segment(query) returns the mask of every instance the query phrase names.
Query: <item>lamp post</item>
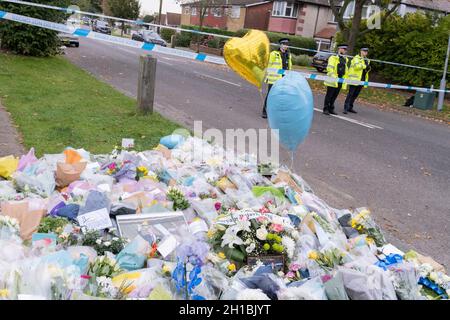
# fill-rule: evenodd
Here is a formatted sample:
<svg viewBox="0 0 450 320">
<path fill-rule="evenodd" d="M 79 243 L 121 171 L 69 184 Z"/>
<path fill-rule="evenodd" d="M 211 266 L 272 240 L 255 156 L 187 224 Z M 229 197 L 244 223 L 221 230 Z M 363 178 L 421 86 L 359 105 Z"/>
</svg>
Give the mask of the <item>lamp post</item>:
<svg viewBox="0 0 450 320">
<path fill-rule="evenodd" d="M 448 47 L 447 52 L 444 69 L 443 77 L 440 83 L 440 89 L 438 103 L 438 111 L 442 111 L 444 102 L 446 85 L 446 80 L 448 67 L 450 51 L 450 37 L 449 35 L 448 43 Z"/>
<path fill-rule="evenodd" d="M 158 19 L 158 24 L 161 25 L 161 18 L 162 12 L 163 0 L 160 0 L 159 12 Z M 161 30 L 160 26 L 158 26 L 157 31 L 158 34 L 160 34 L 160 28 Z"/>
</svg>

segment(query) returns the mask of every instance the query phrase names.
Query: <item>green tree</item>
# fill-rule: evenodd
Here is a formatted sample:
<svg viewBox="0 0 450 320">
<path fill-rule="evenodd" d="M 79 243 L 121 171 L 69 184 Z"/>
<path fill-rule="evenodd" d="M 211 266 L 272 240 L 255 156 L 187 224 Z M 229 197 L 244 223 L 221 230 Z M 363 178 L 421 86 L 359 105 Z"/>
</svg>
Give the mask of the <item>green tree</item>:
<svg viewBox="0 0 450 320">
<path fill-rule="evenodd" d="M 344 39 L 348 45 L 348 52 L 351 54 L 355 52 L 355 45 L 358 37 L 375 29 L 364 28 L 363 19 L 364 21 L 363 12 L 364 8 L 373 5 L 377 6 L 380 10 L 382 14 L 380 16 L 382 25 L 385 19 L 386 19 L 397 10 L 402 0 L 329 0 L 332 12 L 342 33 Z M 351 3 L 355 7 L 351 19 L 346 19 L 344 14 Z"/>
<path fill-rule="evenodd" d="M 418 12 L 408 14 L 402 17 L 396 14 L 390 16 L 383 24 L 381 29 L 365 34 L 359 38 L 357 44 L 369 43 L 371 47 L 370 56 L 375 57 L 380 60 L 391 61 L 411 65 L 421 66 L 438 70 L 443 70 L 447 47 L 447 43 L 450 32 L 450 16 L 438 18 L 432 15 Z M 408 85 L 423 86 L 428 87 L 432 85 L 438 86 L 443 73 L 433 71 L 382 64 L 377 64 L 376 69 L 386 78 L 396 83 Z"/>
<path fill-rule="evenodd" d="M 71 2 L 79 7 L 81 11 L 83 11 L 96 13 L 100 13 L 102 12 L 102 8 L 101 3 L 102 5 L 102 0 L 77 0 Z"/>
<path fill-rule="evenodd" d="M 140 9 L 140 4 L 138 0 L 105 0 L 103 8 L 105 13 L 108 15 L 125 19 L 131 19 L 135 20 L 139 17 Z M 125 28 L 124 21 L 121 24 L 121 34 L 122 36 Z"/>
<path fill-rule="evenodd" d="M 0 20 L 0 36 L 1 48 L 14 52 L 18 54 L 36 56 L 49 56 L 57 54 L 60 42 L 55 31 L 6 20 Z M 57 10 L 52 10 L 29 6 L 0 2 L 0 10 L 13 13 L 59 23 L 64 23 L 69 16 L 68 14 Z M 66 7 L 70 5 L 70 1 L 66 0 L 28 0 L 31 2 L 40 3 L 62 7 Z"/>
<path fill-rule="evenodd" d="M 151 23 L 155 20 L 155 16 L 153 15 L 146 15 L 143 17 L 143 21 L 146 23 Z"/>
</svg>

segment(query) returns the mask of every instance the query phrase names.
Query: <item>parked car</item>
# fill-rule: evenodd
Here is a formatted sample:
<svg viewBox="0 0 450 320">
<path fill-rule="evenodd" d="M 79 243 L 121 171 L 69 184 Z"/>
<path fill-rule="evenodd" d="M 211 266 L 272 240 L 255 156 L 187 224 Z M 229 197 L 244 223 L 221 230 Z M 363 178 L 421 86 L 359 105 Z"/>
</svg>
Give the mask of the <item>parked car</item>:
<svg viewBox="0 0 450 320">
<path fill-rule="evenodd" d="M 64 33 L 60 33 L 59 32 L 58 37 L 63 45 L 70 47 L 72 46 L 79 47 L 79 38 L 76 36 L 69 34 Z"/>
<path fill-rule="evenodd" d="M 159 34 L 151 30 L 142 30 L 132 35 L 132 40 L 141 41 L 148 43 L 151 43 L 159 45 L 165 47 L 167 46 L 167 42 L 163 39 L 161 38 Z"/>
<path fill-rule="evenodd" d="M 97 32 L 111 35 L 112 31 L 111 27 L 109 25 L 106 21 L 96 20 L 93 24 L 93 31 Z"/>
<path fill-rule="evenodd" d="M 332 53 L 328 51 L 320 51 L 322 52 L 318 52 L 313 58 L 312 62 L 312 66 L 316 68 L 319 72 L 325 72 L 326 74 L 326 69 L 328 64 L 328 60 Z"/>
</svg>

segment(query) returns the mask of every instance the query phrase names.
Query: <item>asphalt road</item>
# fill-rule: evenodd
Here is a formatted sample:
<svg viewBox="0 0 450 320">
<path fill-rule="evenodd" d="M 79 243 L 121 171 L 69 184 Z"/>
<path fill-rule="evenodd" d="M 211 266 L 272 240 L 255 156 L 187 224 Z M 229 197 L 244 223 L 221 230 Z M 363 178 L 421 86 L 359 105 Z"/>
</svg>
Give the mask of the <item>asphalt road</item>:
<svg viewBox="0 0 450 320">
<path fill-rule="evenodd" d="M 342 100 L 336 104 L 340 117 L 329 117 L 315 111 L 312 129 L 308 138 L 299 148 L 294 165 L 295 169 L 311 186 L 317 195 L 335 208 L 347 208 L 370 207 L 378 224 L 382 227 L 388 239 L 402 250 L 413 249 L 430 256 L 446 266 L 450 266 L 450 166 L 450 130 L 448 126 L 412 116 L 379 110 L 373 107 L 358 105 L 354 107 L 359 114 L 346 116 L 342 114 Z M 227 68 L 175 57 L 154 54 L 158 58 L 156 92 L 156 111 L 192 129 L 194 120 L 203 120 L 203 129 L 216 128 L 221 130 L 237 128 L 268 128 L 267 122 L 260 117 L 262 102 L 259 92 Z M 136 97 L 139 59 L 142 50 L 115 46 L 88 39 L 81 39 L 80 48 L 67 48 L 67 58 L 71 61 L 130 96 Z M 318 110 L 323 106 L 323 95 L 317 94 L 315 98 L 315 105 Z M 284 151 L 281 156 L 283 163 L 290 164 L 290 155 Z"/>
</svg>

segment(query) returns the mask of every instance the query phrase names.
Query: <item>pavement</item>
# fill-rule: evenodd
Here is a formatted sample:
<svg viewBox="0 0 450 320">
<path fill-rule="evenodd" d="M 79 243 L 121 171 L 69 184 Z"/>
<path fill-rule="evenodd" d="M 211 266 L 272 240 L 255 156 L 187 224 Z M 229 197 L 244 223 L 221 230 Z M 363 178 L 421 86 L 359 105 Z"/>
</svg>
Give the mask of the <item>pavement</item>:
<svg viewBox="0 0 450 320">
<path fill-rule="evenodd" d="M 24 149 L 21 143 L 21 138 L 16 128 L 11 122 L 10 115 L 0 103 L 0 157 L 11 155 L 19 156 L 24 154 Z"/>
<path fill-rule="evenodd" d="M 335 208 L 348 208 L 369 207 L 388 240 L 403 250 L 413 249 L 434 259 L 445 266 L 450 266 L 450 195 L 450 170 L 449 166 L 450 146 L 450 128 L 446 125 L 408 115 L 383 111 L 376 108 L 357 104 L 355 108 L 359 113 L 355 115 L 342 115 L 343 96 L 337 103 L 338 116 L 326 116 L 320 113 L 324 98 L 322 94 L 314 94 L 316 112 L 309 136 L 296 153 L 294 170 L 308 182 L 318 196 Z M 268 128 L 267 121 L 260 117 L 263 97 L 256 89 L 225 67 L 165 55 L 153 54 L 158 58 L 155 109 L 162 114 L 192 129 L 194 120 L 203 120 L 203 129 L 216 128 L 221 130 L 237 128 Z M 140 54 L 146 53 L 139 49 L 121 47 L 82 38 L 79 48 L 67 48 L 66 57 L 98 78 L 105 81 L 131 97 L 136 97 Z M 280 156 L 283 163 L 290 164 L 290 153 L 283 151 Z"/>
</svg>

